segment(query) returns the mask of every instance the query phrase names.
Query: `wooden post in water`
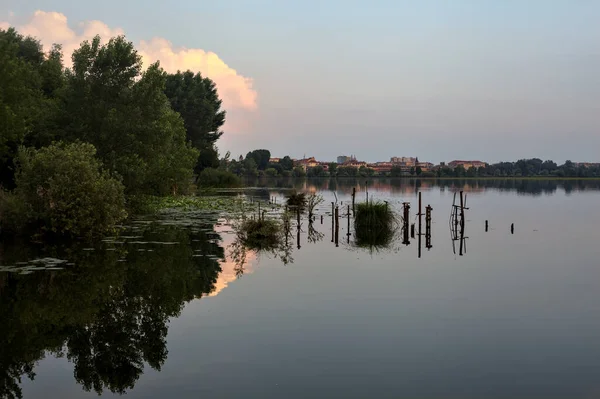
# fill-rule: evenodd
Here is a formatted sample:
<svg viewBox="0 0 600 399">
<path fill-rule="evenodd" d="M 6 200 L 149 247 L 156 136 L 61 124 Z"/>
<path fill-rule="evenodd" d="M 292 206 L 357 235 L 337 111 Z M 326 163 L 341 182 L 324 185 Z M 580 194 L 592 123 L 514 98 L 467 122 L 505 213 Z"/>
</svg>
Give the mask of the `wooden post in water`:
<svg viewBox="0 0 600 399">
<path fill-rule="evenodd" d="M 356 188 L 356 187 L 353 187 L 352 196 L 352 209 L 354 213 L 355 205 Z"/>
<path fill-rule="evenodd" d="M 339 245 L 339 207 L 336 206 L 335 209 L 335 222 L 336 220 L 335 227 L 335 244 L 337 248 Z"/>
<path fill-rule="evenodd" d="M 411 238 L 413 238 L 414 240 L 415 236 L 415 224 L 413 224 L 415 223 L 411 224 Z"/>
<path fill-rule="evenodd" d="M 332 206 L 331 221 L 331 227 L 332 237 L 331 241 L 332 243 L 334 242 L 335 234 L 335 226 L 334 228 L 335 222 L 335 217 L 334 206 L 334 202 L 332 202 Z"/>
<path fill-rule="evenodd" d="M 418 257 L 421 258 L 421 250 L 422 230 L 422 196 L 420 191 L 418 194 L 418 204 L 419 208 L 418 217 L 418 224 L 419 222 L 418 229 Z"/>
<path fill-rule="evenodd" d="M 404 245 L 408 245 L 410 244 L 409 237 L 409 212 L 410 206 L 408 202 L 404 202 L 403 205 L 403 243 Z M 414 223 L 412 229 L 414 234 Z M 414 239 L 414 235 L 413 233 L 413 237 Z"/>
<path fill-rule="evenodd" d="M 433 208 L 429 205 L 426 208 L 426 219 L 425 217 L 426 225 L 426 231 L 425 235 L 426 241 L 426 246 L 427 250 L 432 248 L 431 241 L 431 225 L 432 221 L 431 214 Z"/>
<path fill-rule="evenodd" d="M 485 232 L 488 232 L 488 220 L 486 220 L 485 223 Z"/>
<path fill-rule="evenodd" d="M 460 191 L 460 199 L 461 217 L 461 227 L 464 227 L 465 221 L 464 209 L 463 191 Z"/>
<path fill-rule="evenodd" d="M 323 215 L 321 215 L 320 218 L 321 224 L 323 224 Z"/>
<path fill-rule="evenodd" d="M 261 211 L 260 206 L 260 200 L 258 203 L 258 220 L 260 220 Z"/>
<path fill-rule="evenodd" d="M 350 234 L 350 205 L 348 205 L 347 214 L 347 243 L 349 244 L 351 232 Z"/>
<path fill-rule="evenodd" d="M 514 234 L 514 223 L 512 223 L 511 226 L 511 234 Z"/>
</svg>

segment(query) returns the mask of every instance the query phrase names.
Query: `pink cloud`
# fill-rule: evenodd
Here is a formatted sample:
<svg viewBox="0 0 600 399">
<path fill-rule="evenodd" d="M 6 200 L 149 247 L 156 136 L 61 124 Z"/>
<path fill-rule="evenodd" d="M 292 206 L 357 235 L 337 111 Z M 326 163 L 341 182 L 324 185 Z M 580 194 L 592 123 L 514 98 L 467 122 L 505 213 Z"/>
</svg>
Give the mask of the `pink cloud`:
<svg viewBox="0 0 600 399">
<path fill-rule="evenodd" d="M 210 78 L 216 83 L 219 95 L 223 101 L 223 107 L 228 112 L 225 128 L 226 133 L 242 133 L 248 130 L 254 118 L 252 114 L 258 109 L 257 93 L 253 86 L 252 79 L 241 75 L 227 64 L 215 53 L 195 48 L 174 47 L 171 42 L 163 38 L 155 37 L 148 41 L 142 40 L 135 44 L 145 67 L 158 60 L 163 68 L 168 72 L 174 72 L 188 69 Z M 84 40 L 91 40 L 95 35 L 99 35 L 104 43 L 112 37 L 125 34 L 121 28 L 112 28 L 101 21 L 94 20 L 77 23 L 77 30 L 70 28 L 66 15 L 56 12 L 49 12 L 37 10 L 27 23 L 16 27 L 19 33 L 36 37 L 43 45 L 45 49 L 49 49 L 54 42 L 63 45 L 65 66 L 70 66 L 72 52 L 79 47 Z M 10 21 L 0 21 L 0 28 L 5 29 L 9 27 Z"/>
</svg>

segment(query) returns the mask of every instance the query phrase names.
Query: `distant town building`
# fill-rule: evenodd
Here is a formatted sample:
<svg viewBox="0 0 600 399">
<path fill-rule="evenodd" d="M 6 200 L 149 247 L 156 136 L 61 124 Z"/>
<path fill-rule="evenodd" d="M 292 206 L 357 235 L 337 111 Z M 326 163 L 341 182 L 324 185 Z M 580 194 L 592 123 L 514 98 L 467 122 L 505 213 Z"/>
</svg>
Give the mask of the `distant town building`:
<svg viewBox="0 0 600 399">
<path fill-rule="evenodd" d="M 367 166 L 367 163 L 363 161 L 358 161 L 355 159 L 351 159 L 353 160 L 348 161 L 343 164 L 344 167 L 350 167 L 359 168 L 362 166 Z"/>
<path fill-rule="evenodd" d="M 344 164 L 353 160 L 357 160 L 356 159 L 353 155 L 349 156 L 343 155 L 337 157 L 337 163 L 340 164 Z"/>
<path fill-rule="evenodd" d="M 311 168 L 320 165 L 320 162 L 316 161 L 317 160 L 313 157 L 309 157 L 311 158 L 305 158 L 297 160 L 294 161 L 294 165 L 302 167 L 305 171 L 309 168 Z"/>
<path fill-rule="evenodd" d="M 394 164 L 398 164 L 406 166 L 414 166 L 418 162 L 418 158 L 414 157 L 391 157 L 390 162 Z"/>
<path fill-rule="evenodd" d="M 269 163 L 278 163 L 280 162 L 280 158 L 270 158 L 269 161 Z"/>
<path fill-rule="evenodd" d="M 600 163 L 584 162 L 578 162 L 574 164 L 579 167 L 585 167 L 589 168 L 592 167 L 596 167 L 600 166 Z"/>
<path fill-rule="evenodd" d="M 393 163 L 391 162 L 376 162 L 374 163 L 368 164 L 367 166 L 372 169 L 376 171 L 375 172 L 380 174 L 384 173 L 388 173 L 390 172 L 393 165 Z"/>
<path fill-rule="evenodd" d="M 448 163 L 448 167 L 452 168 L 453 169 L 461 165 L 463 166 L 465 170 L 467 170 L 473 167 L 478 168 L 482 167 L 486 167 L 488 165 L 484 162 L 478 161 L 455 160 Z"/>
<path fill-rule="evenodd" d="M 422 171 L 425 172 L 432 170 L 434 168 L 434 164 L 430 162 L 417 162 L 415 166 L 421 168 Z"/>
</svg>

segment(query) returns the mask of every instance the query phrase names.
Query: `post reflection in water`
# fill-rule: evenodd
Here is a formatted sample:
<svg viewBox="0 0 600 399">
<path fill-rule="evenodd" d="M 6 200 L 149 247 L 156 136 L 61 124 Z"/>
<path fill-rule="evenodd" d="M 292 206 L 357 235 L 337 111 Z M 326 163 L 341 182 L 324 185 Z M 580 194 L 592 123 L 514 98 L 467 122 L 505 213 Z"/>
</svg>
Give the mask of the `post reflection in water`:
<svg viewBox="0 0 600 399">
<path fill-rule="evenodd" d="M 465 196 L 462 190 L 459 194 L 460 201 L 457 205 L 456 198 L 456 193 L 454 193 L 453 201 L 450 219 L 450 227 L 453 253 L 456 254 L 456 241 L 459 241 L 459 257 L 466 253 L 466 239 L 469 238 L 465 236 L 465 225 L 466 223 L 464 211 L 470 209 L 466 207 L 466 194 Z"/>
</svg>

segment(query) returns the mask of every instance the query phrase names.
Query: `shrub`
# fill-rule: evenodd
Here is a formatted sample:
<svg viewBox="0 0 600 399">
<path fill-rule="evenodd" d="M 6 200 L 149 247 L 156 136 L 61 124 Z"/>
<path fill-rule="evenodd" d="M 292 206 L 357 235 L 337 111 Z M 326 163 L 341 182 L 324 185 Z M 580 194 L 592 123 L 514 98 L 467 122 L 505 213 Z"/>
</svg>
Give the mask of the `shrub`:
<svg viewBox="0 0 600 399">
<path fill-rule="evenodd" d="M 22 203 L 24 223 L 37 224 L 43 231 L 75 236 L 89 236 L 108 231 L 127 216 L 125 206 L 124 188 L 120 181 L 109 175 L 107 171 L 101 170 L 101 162 L 95 158 L 96 151 L 94 145 L 79 142 L 67 144 L 61 142 L 38 150 L 22 147 L 19 151 L 19 167 L 16 177 L 15 197 Z"/>
<path fill-rule="evenodd" d="M 307 198 L 306 193 L 302 192 L 299 193 L 295 192 L 291 192 L 287 197 L 287 205 L 291 207 L 299 208 L 302 212 L 306 206 L 307 202 Z"/>
<path fill-rule="evenodd" d="M 205 168 L 199 175 L 197 181 L 198 185 L 200 189 L 205 188 L 230 188 L 239 187 L 242 185 L 241 180 L 238 176 L 228 171 L 210 168 Z"/>
<path fill-rule="evenodd" d="M 239 234 L 243 245 L 249 249 L 258 250 L 271 250 L 277 248 L 280 243 L 280 232 L 281 226 L 276 220 L 258 218 L 257 220 L 247 219 L 243 221 Z"/>
<path fill-rule="evenodd" d="M 386 247 L 391 244 L 395 235 L 397 224 L 396 216 L 387 204 L 378 202 L 370 202 L 366 203 L 360 203 L 356 204 L 354 225 L 355 229 L 356 245 L 360 247 L 376 248 L 381 247 Z"/>
<path fill-rule="evenodd" d="M 276 169 L 274 168 L 269 168 L 265 170 L 265 175 L 270 177 L 274 177 L 278 175 L 278 173 Z"/>
</svg>

